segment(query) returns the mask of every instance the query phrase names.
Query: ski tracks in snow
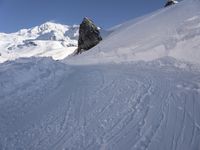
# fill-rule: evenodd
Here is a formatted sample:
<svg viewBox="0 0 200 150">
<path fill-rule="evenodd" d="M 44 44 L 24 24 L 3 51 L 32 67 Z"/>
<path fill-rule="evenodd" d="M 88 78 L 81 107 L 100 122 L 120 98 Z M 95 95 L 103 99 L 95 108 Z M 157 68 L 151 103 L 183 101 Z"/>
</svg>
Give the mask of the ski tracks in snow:
<svg viewBox="0 0 200 150">
<path fill-rule="evenodd" d="M 23 127 L 18 126 L 16 130 L 6 126 L 6 121 L 1 123 L 1 127 L 13 134 L 6 134 L 0 130 L 4 136 L 0 138 L 0 149 L 13 149 L 62 150 L 120 150 L 124 149 L 129 150 L 170 150 L 186 150 L 190 149 L 195 150 L 199 150 L 200 132 L 200 115 L 199 111 L 200 103 L 200 94 L 197 86 L 200 81 L 198 77 L 199 73 L 191 72 L 171 67 L 161 68 L 144 64 L 111 64 L 109 65 L 79 66 L 68 66 L 70 74 L 63 76 L 58 85 L 49 91 L 47 91 L 48 95 L 38 95 L 41 99 L 41 103 L 37 105 L 38 107 L 31 108 L 31 115 L 29 112 L 20 119 L 16 118 L 16 124 L 20 124 L 23 119 L 31 121 L 25 122 Z M 7 120 L 6 115 L 2 112 L 0 120 Z M 20 109 L 17 113 L 21 114 Z"/>
<path fill-rule="evenodd" d="M 80 81 L 76 95 L 79 95 L 73 100 L 79 99 L 72 107 L 75 109 L 76 117 L 75 117 L 78 122 L 78 130 L 73 133 L 75 135 L 72 139 L 65 143 L 66 147 L 70 149 L 103 149 L 108 150 L 112 149 L 119 150 L 126 148 L 135 150 L 144 149 L 170 149 L 175 150 L 179 149 L 198 148 L 199 134 L 199 130 L 198 126 L 199 122 L 198 117 L 198 111 L 194 107 L 194 103 L 199 103 L 199 94 L 197 90 L 191 89 L 192 91 L 185 90 L 185 88 L 177 87 L 178 82 L 186 79 L 190 80 L 190 73 L 186 72 L 186 76 L 180 75 L 176 77 L 177 73 L 175 69 L 171 71 L 158 70 L 153 68 L 141 68 L 137 66 L 125 65 L 123 66 L 111 65 L 105 69 L 100 66 L 96 66 L 88 68 L 84 67 L 80 70 L 82 73 L 78 75 Z M 185 146 L 185 141 L 190 142 Z M 191 105 L 192 108 L 185 108 Z M 189 112 L 189 110 L 194 110 L 193 112 Z M 185 82 L 189 83 L 190 81 Z"/>
</svg>

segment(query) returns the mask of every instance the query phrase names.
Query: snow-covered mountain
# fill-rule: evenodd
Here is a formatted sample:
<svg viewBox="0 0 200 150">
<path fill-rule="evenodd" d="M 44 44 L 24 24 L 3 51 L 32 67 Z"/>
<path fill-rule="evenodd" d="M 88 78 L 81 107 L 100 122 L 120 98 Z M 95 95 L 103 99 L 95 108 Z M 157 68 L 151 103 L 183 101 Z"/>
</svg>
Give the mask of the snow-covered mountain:
<svg viewBox="0 0 200 150">
<path fill-rule="evenodd" d="M 149 61 L 168 56 L 172 57 L 176 59 L 187 61 L 193 63 L 200 63 L 200 14 L 199 10 L 200 8 L 198 0 L 195 1 L 191 0 L 187 0 L 183 2 L 176 5 L 176 7 L 173 6 L 168 8 L 159 10 L 140 18 L 132 20 L 126 23 L 117 26 L 112 29 L 112 33 L 102 42 L 94 49 L 82 55 L 72 59 L 72 63 L 82 64 L 87 63 L 94 63 L 117 62 L 123 62 L 138 61 L 140 60 L 145 61 Z M 195 6 L 194 3 L 198 3 Z"/>
<path fill-rule="evenodd" d="M 23 57 L 40 56 L 46 56 L 53 57 L 53 59 L 58 60 L 62 59 L 66 57 L 70 54 L 74 52 L 74 51 L 77 47 L 77 45 L 79 26 L 77 25 L 71 26 L 63 25 L 56 23 L 51 22 L 47 22 L 39 26 L 34 27 L 30 29 L 23 29 L 15 33 L 6 34 L 4 33 L 0 33 L 0 54 L 1 54 L 0 58 L 0 62 L 2 62 L 8 60 L 13 60 L 17 58 Z"/>
<path fill-rule="evenodd" d="M 199 61 L 200 51 L 200 36 L 199 32 L 200 26 L 200 0 L 186 0 L 173 6 L 159 10 L 153 13 L 117 26 L 111 29 L 112 33 L 107 36 L 101 43 L 92 49 L 77 56 L 71 56 L 62 61 L 55 61 L 49 58 L 22 58 L 14 61 L 10 61 L 0 64 L 0 150 L 26 150 L 30 149 L 35 150 L 200 150 L 200 65 Z M 42 38 L 38 34 L 34 38 Z M 29 36 L 26 31 L 24 36 Z M 44 39 L 48 39 L 42 33 Z M 41 30 L 36 27 L 36 31 Z"/>
</svg>

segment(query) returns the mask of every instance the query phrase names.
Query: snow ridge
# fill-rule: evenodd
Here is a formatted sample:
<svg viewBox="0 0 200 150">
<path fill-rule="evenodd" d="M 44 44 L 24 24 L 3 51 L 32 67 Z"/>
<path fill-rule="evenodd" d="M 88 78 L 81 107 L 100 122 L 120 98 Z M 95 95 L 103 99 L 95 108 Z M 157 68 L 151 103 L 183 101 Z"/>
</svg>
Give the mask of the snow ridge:
<svg viewBox="0 0 200 150">
<path fill-rule="evenodd" d="M 128 22 L 112 29 L 112 33 L 102 42 L 97 46 L 90 51 L 82 55 L 75 58 L 65 60 L 69 63 L 76 64 L 80 64 L 111 63 L 117 63 L 135 61 L 150 61 L 164 57 L 168 56 L 172 57 L 176 59 L 186 61 L 195 64 L 200 64 L 200 50 L 199 52 L 200 42 L 199 26 L 200 22 L 200 1 L 196 0 L 187 0 L 182 2 L 168 8 L 162 9 L 150 14 L 140 18 Z"/>
</svg>

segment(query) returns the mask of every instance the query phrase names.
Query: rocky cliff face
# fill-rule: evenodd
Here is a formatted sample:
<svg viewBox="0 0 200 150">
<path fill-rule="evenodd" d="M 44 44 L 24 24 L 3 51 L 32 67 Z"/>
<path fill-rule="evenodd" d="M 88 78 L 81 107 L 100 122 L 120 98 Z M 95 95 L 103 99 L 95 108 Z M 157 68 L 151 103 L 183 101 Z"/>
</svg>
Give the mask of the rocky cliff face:
<svg viewBox="0 0 200 150">
<path fill-rule="evenodd" d="M 76 54 L 83 53 L 81 52 L 86 51 L 97 45 L 102 39 L 101 35 L 100 34 L 99 30 L 95 24 L 89 19 L 85 17 L 80 25 L 79 31 L 78 48 Z"/>
</svg>

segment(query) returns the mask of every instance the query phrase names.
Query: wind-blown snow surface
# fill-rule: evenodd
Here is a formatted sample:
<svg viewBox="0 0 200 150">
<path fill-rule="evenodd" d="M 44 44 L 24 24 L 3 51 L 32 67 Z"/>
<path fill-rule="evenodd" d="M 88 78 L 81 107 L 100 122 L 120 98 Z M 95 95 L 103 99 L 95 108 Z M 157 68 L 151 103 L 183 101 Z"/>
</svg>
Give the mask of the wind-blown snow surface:
<svg viewBox="0 0 200 150">
<path fill-rule="evenodd" d="M 98 46 L 92 50 L 75 57 L 71 57 L 64 61 L 66 63 L 55 61 L 49 58 L 25 58 L 3 63 L 0 66 L 0 150 L 94 150 L 200 150 L 200 67 L 199 62 L 196 58 L 199 54 L 199 35 L 198 31 L 199 21 L 200 1 L 196 0 L 188 0 L 170 8 L 164 9 L 135 21 L 131 21 L 118 27 Z M 174 28 L 179 29 L 179 37 L 176 32 L 171 32 L 170 36 L 166 35 L 166 39 L 170 39 L 167 43 L 166 49 L 162 48 L 166 31 Z M 172 19 L 166 23 L 170 26 L 166 26 L 161 18 Z M 170 51 L 165 55 L 160 54 L 161 50 Z M 134 44 L 138 43 L 140 48 L 133 49 Z M 178 37 L 173 41 L 170 37 Z M 136 33 L 142 33 L 137 35 L 138 41 L 136 37 Z M 143 55 L 139 56 L 141 50 Z M 159 37 L 155 39 L 155 34 Z M 146 27 L 149 22 L 149 28 Z M 160 30 L 156 29 L 160 26 Z M 197 52 L 190 56 L 193 52 Z M 178 55 L 171 55 L 174 53 Z"/>
</svg>

